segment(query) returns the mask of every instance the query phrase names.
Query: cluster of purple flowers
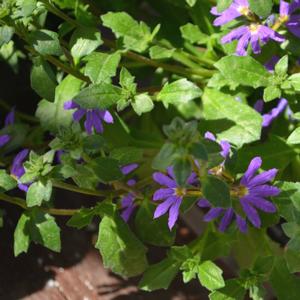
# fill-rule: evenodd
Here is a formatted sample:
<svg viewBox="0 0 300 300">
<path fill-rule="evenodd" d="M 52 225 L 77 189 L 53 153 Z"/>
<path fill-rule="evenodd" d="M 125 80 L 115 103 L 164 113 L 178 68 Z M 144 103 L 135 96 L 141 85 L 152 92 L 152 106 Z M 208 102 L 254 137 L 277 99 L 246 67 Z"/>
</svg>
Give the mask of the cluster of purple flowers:
<svg viewBox="0 0 300 300">
<path fill-rule="evenodd" d="M 262 163 L 261 157 L 255 157 L 250 163 L 248 168 L 238 185 L 232 186 L 231 196 L 236 203 L 229 208 L 217 207 L 213 207 L 207 199 L 200 199 L 197 203 L 200 208 L 209 208 L 208 212 L 204 217 L 204 221 L 209 222 L 222 216 L 219 226 L 219 231 L 225 231 L 234 219 L 239 229 L 243 233 L 247 231 L 247 219 L 254 226 L 258 228 L 262 225 L 257 209 L 269 213 L 276 213 L 276 206 L 271 202 L 264 198 L 278 195 L 281 191 L 276 187 L 266 184 L 274 179 L 277 173 L 277 169 L 272 169 L 256 175 Z M 158 205 L 154 214 L 154 218 L 158 218 L 169 211 L 169 217 L 168 225 L 171 230 L 178 219 L 180 206 L 184 197 L 188 195 L 188 187 L 193 186 L 197 181 L 196 173 L 192 173 L 184 187 L 177 185 L 175 178 L 171 167 L 167 169 L 167 174 L 157 172 L 153 174 L 153 179 L 163 187 L 158 189 L 153 196 L 153 201 L 164 200 Z M 226 141 L 221 141 L 220 145 L 222 149 L 221 154 L 226 160 L 230 153 L 230 144 Z M 207 131 L 205 138 L 216 141 L 215 135 Z M 239 206 L 242 209 L 235 209 Z"/>
<path fill-rule="evenodd" d="M 113 123 L 113 118 L 109 111 L 108 110 L 92 109 L 85 109 L 83 108 L 72 100 L 71 100 L 64 103 L 64 109 L 67 110 L 76 110 L 73 114 L 73 120 L 76 122 L 80 122 L 81 119 L 85 116 L 86 118 L 84 124 L 85 129 L 88 134 L 92 134 L 94 128 L 97 133 L 102 133 L 104 129 L 103 128 L 102 120 L 106 123 Z"/>
<path fill-rule="evenodd" d="M 233 30 L 222 38 L 221 41 L 224 44 L 229 43 L 235 40 L 238 40 L 236 51 L 236 54 L 243 56 L 247 54 L 248 45 L 250 44 L 253 51 L 256 55 L 261 52 L 261 46 L 267 43 L 268 41 L 273 40 L 280 43 L 286 40 L 282 35 L 278 34 L 274 29 L 270 28 L 268 24 L 260 22 L 260 20 L 255 20 L 246 25 L 243 25 Z M 219 13 L 216 7 L 212 7 L 211 13 L 217 17 L 214 22 L 214 26 L 221 26 L 239 17 L 243 16 L 251 18 L 251 13 L 248 1 L 246 0 L 234 0 L 230 6 L 225 10 Z M 280 3 L 280 12 L 278 22 L 285 25 L 287 29 L 300 38 L 300 15 L 293 14 L 300 6 L 300 0 L 294 0 L 291 4 L 281 0 Z"/>
</svg>

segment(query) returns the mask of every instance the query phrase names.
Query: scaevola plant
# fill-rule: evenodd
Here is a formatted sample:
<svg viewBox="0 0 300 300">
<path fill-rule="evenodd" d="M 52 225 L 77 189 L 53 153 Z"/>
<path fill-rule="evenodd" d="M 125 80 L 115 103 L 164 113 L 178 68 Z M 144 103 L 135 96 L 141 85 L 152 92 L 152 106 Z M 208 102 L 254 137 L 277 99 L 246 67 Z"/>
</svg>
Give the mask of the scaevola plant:
<svg viewBox="0 0 300 300">
<path fill-rule="evenodd" d="M 300 60 L 300 1 L 256 0 L 179 0 L 144 1 L 130 0 L 124 1 L 4 0 L 0 3 L 0 54 L 2 61 L 18 73 L 20 58 L 30 66 L 28 73 L 32 90 L 39 97 L 34 116 L 20 109 L 19 103 L 11 103 L 9 99 L 1 99 L 0 162 L 0 205 L 5 202 L 23 208 L 14 232 L 14 254 L 30 253 L 30 243 L 38 243 L 53 251 L 61 251 L 60 229 L 56 221 L 61 216 L 69 216 L 67 225 L 82 230 L 92 222 L 99 222 L 98 238 L 95 246 L 99 251 L 105 266 L 124 278 L 140 276 L 139 289 L 150 291 L 168 288 L 177 273 L 181 273 L 185 283 L 197 278 L 202 286 L 209 290 L 209 299 L 300 299 L 300 243 L 300 157 Z M 68 209 L 68 201 L 56 208 L 60 190 L 87 195 L 93 200 L 76 209 Z M 198 217 L 192 226 L 201 228 L 201 234 L 186 244 L 182 244 L 180 227 L 187 221 L 187 210 L 193 210 Z M 165 247 L 167 256 L 154 264 L 147 256 L 148 246 Z M 233 277 L 225 276 L 220 261 L 230 256 Z M 0 213 L 0 225 L 6 222 L 5 214 Z M 25 99 L 35 104 L 36 99 Z"/>
</svg>

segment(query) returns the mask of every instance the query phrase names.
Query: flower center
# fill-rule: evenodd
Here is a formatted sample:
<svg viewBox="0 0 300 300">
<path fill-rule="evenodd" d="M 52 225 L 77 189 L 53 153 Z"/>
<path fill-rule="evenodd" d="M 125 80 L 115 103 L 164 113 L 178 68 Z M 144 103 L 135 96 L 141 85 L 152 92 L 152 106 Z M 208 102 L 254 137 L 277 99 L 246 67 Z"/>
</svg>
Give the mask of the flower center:
<svg viewBox="0 0 300 300">
<path fill-rule="evenodd" d="M 240 198 L 244 197 L 244 196 L 248 195 L 249 192 L 247 187 L 242 185 L 238 185 L 240 186 L 233 187 L 231 191 L 232 196 L 234 196 Z"/>
<path fill-rule="evenodd" d="M 279 17 L 279 21 L 282 23 L 284 23 L 288 21 L 289 19 L 289 15 L 280 15 Z"/>
<path fill-rule="evenodd" d="M 237 9 L 239 13 L 246 16 L 249 15 L 249 11 L 250 13 L 249 8 L 248 6 L 239 6 Z"/>
<path fill-rule="evenodd" d="M 258 31 L 260 27 L 260 24 L 251 24 L 249 27 L 249 29 L 252 35 L 253 34 L 257 34 Z"/>
<path fill-rule="evenodd" d="M 175 187 L 175 195 L 181 197 L 185 196 L 186 194 L 186 189 L 181 187 L 177 187 L 176 189 Z"/>
</svg>

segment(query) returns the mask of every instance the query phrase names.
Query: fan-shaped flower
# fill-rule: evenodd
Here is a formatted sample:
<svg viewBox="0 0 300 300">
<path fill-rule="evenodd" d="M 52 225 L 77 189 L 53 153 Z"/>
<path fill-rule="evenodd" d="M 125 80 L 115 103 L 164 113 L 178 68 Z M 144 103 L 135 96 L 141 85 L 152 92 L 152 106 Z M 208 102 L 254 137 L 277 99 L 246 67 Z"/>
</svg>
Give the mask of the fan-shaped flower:
<svg viewBox="0 0 300 300">
<path fill-rule="evenodd" d="M 64 103 L 64 109 L 69 110 L 71 110 L 76 109 L 76 110 L 73 114 L 73 119 L 75 122 L 79 122 L 86 115 L 86 119 L 84 123 L 85 129 L 88 134 L 92 134 L 92 132 L 93 128 L 94 128 L 96 132 L 101 133 L 103 132 L 103 128 L 102 121 L 103 121 L 107 123 L 113 123 L 113 118 L 109 111 L 108 110 L 92 109 L 87 109 L 81 108 L 81 106 L 71 100 Z"/>
</svg>

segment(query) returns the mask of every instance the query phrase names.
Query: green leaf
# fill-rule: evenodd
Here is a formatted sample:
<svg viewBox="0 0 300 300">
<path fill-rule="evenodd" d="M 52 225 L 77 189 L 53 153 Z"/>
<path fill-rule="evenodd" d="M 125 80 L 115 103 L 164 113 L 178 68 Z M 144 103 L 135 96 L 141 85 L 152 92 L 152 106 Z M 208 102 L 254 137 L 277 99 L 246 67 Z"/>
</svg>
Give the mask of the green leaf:
<svg viewBox="0 0 300 300">
<path fill-rule="evenodd" d="M 168 166 L 172 165 L 175 158 L 176 151 L 176 147 L 174 144 L 170 143 L 165 143 L 159 152 L 154 158 L 152 162 L 152 168 L 158 170 L 165 171 Z"/>
<path fill-rule="evenodd" d="M 70 44 L 71 42 L 71 55 L 77 60 L 91 53 L 96 49 L 103 43 L 101 37 L 100 32 L 99 30 L 95 28 L 81 27 L 82 28 L 78 28 L 72 33 Z"/>
<path fill-rule="evenodd" d="M 33 210 L 31 214 L 30 224 L 29 228 L 31 240 L 42 245 L 47 248 L 56 252 L 60 252 L 61 248 L 60 229 L 56 223 L 54 217 L 53 217 L 47 213 L 42 212 L 37 210 Z"/>
<path fill-rule="evenodd" d="M 263 98 L 265 102 L 268 102 L 281 97 L 281 89 L 276 86 L 269 86 L 264 89 L 264 91 Z"/>
<path fill-rule="evenodd" d="M 144 94 L 140 94 L 134 97 L 134 101 L 132 102 L 132 106 L 134 110 L 139 116 L 143 114 L 144 113 L 150 112 L 154 107 L 153 101 L 152 100 L 148 93 L 142 93 Z"/>
<path fill-rule="evenodd" d="M 232 0 L 217 0 L 217 10 L 218 12 L 222 12 L 230 6 L 232 2 Z"/>
<path fill-rule="evenodd" d="M 207 161 L 208 159 L 208 154 L 206 150 L 206 147 L 201 143 L 195 143 L 191 146 L 190 153 L 197 159 L 203 160 Z"/>
<path fill-rule="evenodd" d="M 172 281 L 178 273 L 180 266 L 182 262 L 181 261 L 177 261 L 170 257 L 169 257 L 156 264 L 150 266 L 145 272 L 139 284 L 139 288 L 146 291 L 152 291 L 160 289 L 167 289 Z"/>
<path fill-rule="evenodd" d="M 120 85 L 131 94 L 135 94 L 136 92 L 136 86 L 137 86 L 135 82 L 135 78 L 126 68 L 122 67 L 120 74 Z"/>
<path fill-rule="evenodd" d="M 142 52 L 146 50 L 149 44 L 152 40 L 157 30 L 151 33 L 150 29 L 145 23 L 141 22 L 139 23 L 132 18 L 131 16 L 124 12 L 110 12 L 101 16 L 102 21 L 104 26 L 109 27 L 113 31 L 117 38 L 123 38 L 123 41 L 125 48 L 134 50 L 138 52 Z"/>
<path fill-rule="evenodd" d="M 149 54 L 151 59 L 160 59 L 171 58 L 175 50 L 176 49 L 170 49 L 163 47 L 155 45 L 156 46 L 152 46 L 149 50 Z"/>
<path fill-rule="evenodd" d="M 30 77 L 31 81 L 31 86 L 34 91 L 40 96 L 45 99 L 50 101 L 54 101 L 55 95 L 55 89 L 57 84 L 54 72 L 50 66 L 46 61 L 41 58 L 38 58 L 34 60 L 34 64 L 31 73 Z"/>
<path fill-rule="evenodd" d="M 225 287 L 224 287 L 219 290 L 213 292 L 209 295 L 209 299 L 212 300 L 244 300 L 246 292 L 246 291 L 238 279 L 229 279 L 231 280 L 226 280 L 225 285 L 226 283 Z"/>
<path fill-rule="evenodd" d="M 291 75 L 288 79 L 288 81 L 292 84 L 293 88 L 297 91 L 300 91 L 300 73 L 298 73 Z"/>
<path fill-rule="evenodd" d="M 122 94 L 122 89 L 114 85 L 102 82 L 97 84 L 91 85 L 84 89 L 72 99 L 82 107 L 86 109 L 92 109 L 97 108 L 103 110 L 107 109 L 111 106 L 119 101 Z"/>
<path fill-rule="evenodd" d="M 118 161 L 120 165 L 125 165 L 130 164 L 135 162 L 139 162 L 143 157 L 143 150 L 139 148 L 131 147 L 122 147 L 118 148 L 114 148 L 110 153 L 110 157 Z"/>
<path fill-rule="evenodd" d="M 209 290 L 212 291 L 221 288 L 225 286 L 225 284 L 224 280 L 222 276 L 223 271 L 215 264 L 211 261 L 206 261 L 202 263 L 201 263 L 198 268 L 198 277 L 201 284 Z"/>
<path fill-rule="evenodd" d="M 12 177 L 8 174 L 7 174 L 5 170 L 1 169 L 3 170 L 0 170 L 0 188 L 6 190 L 4 191 L 8 191 L 14 189 L 17 185 L 17 181 Z"/>
<path fill-rule="evenodd" d="M 91 223 L 94 216 L 96 212 L 95 213 L 95 208 L 82 208 L 77 212 L 68 220 L 67 225 L 71 227 L 74 227 L 78 229 L 81 229 L 87 226 Z"/>
<path fill-rule="evenodd" d="M 64 110 L 64 102 L 68 101 L 74 97 L 79 91 L 82 84 L 82 81 L 70 75 L 69 75 L 64 78 L 56 88 L 55 93 L 55 99 L 54 103 L 44 100 L 40 101 L 37 108 L 36 115 L 40 120 L 42 127 L 52 132 L 56 132 L 60 127 L 67 127 L 71 125 L 72 121 L 72 116 L 73 112 L 69 110 Z"/>
<path fill-rule="evenodd" d="M 300 144 L 300 127 L 299 127 L 295 129 L 289 136 L 287 140 L 287 143 L 290 144 Z"/>
<path fill-rule="evenodd" d="M 136 232 L 139 238 L 144 242 L 154 246 L 163 247 L 167 247 L 173 245 L 175 238 L 176 232 L 175 227 L 171 232 L 167 225 L 167 215 L 160 217 L 162 218 L 154 219 L 153 217 L 156 206 L 147 199 L 145 199 L 139 209 L 136 215 L 135 222 L 135 226 Z"/>
<path fill-rule="evenodd" d="M 192 7 L 196 4 L 197 0 L 186 0 L 186 3 L 191 7 Z"/>
<path fill-rule="evenodd" d="M 37 2 L 36 0 L 17 0 L 17 6 L 20 7 L 21 10 L 19 12 L 21 17 L 27 17 L 31 16 L 35 8 L 36 8 Z"/>
<path fill-rule="evenodd" d="M 115 76 L 121 57 L 120 53 L 118 52 L 111 54 L 96 52 L 86 57 L 87 63 L 85 69 L 84 74 L 89 77 L 94 84 L 100 83 L 102 82 L 107 83 L 111 83 L 111 78 Z"/>
<path fill-rule="evenodd" d="M 168 108 L 169 104 L 178 105 L 184 103 L 186 103 L 192 100 L 201 96 L 202 92 L 200 88 L 198 86 L 184 78 L 171 83 L 166 83 L 163 88 L 159 93 L 157 96 L 157 99 L 162 101 L 165 106 Z"/>
<path fill-rule="evenodd" d="M 181 34 L 183 38 L 193 44 L 195 43 L 200 44 L 204 44 L 209 41 L 209 36 L 200 31 L 199 27 L 196 25 L 189 23 L 188 23 L 185 25 L 180 27 Z"/>
<path fill-rule="evenodd" d="M 263 86 L 268 86 L 271 75 L 266 69 L 263 65 L 250 56 L 241 56 L 232 55 L 224 57 L 215 64 L 216 68 L 219 69 L 223 76 L 228 79 L 242 85 L 249 86 L 256 88 Z"/>
<path fill-rule="evenodd" d="M 220 140 L 224 139 L 240 147 L 244 144 L 252 142 L 260 139 L 262 124 L 262 116 L 246 104 L 239 102 L 233 97 L 227 94 L 222 93 L 219 91 L 211 89 L 206 89 L 202 97 L 203 105 L 203 111 L 204 117 L 208 120 L 222 120 L 225 125 L 224 118 L 232 122 L 230 128 L 217 135 Z"/>
<path fill-rule="evenodd" d="M 173 165 L 173 169 L 176 181 L 179 186 L 183 186 L 185 185 L 188 178 L 191 174 L 192 172 L 192 168 L 190 160 L 187 158 L 181 157 L 183 158 L 177 158 L 174 163 Z"/>
<path fill-rule="evenodd" d="M 286 74 L 288 70 L 288 55 L 283 56 L 276 64 L 275 67 L 275 73 L 280 76 L 282 76 L 286 75 Z"/>
<path fill-rule="evenodd" d="M 211 202 L 213 206 L 218 207 L 230 207 L 231 203 L 230 198 L 230 193 L 229 188 L 227 184 L 221 180 L 213 176 L 209 175 L 207 177 L 202 180 L 202 188 L 203 194 L 206 199 Z"/>
<path fill-rule="evenodd" d="M 276 299 L 281 300 L 294 300 L 299 298 L 300 290 L 300 278 L 290 273 L 283 258 L 278 257 L 275 264 L 270 277 L 270 281 L 272 288 L 276 295 Z"/>
<path fill-rule="evenodd" d="M 249 3 L 251 11 L 263 18 L 265 18 L 269 16 L 272 10 L 273 5 L 273 1 L 271 0 L 249 0 Z"/>
<path fill-rule="evenodd" d="M 8 43 L 11 39 L 13 35 L 14 31 L 13 27 L 8 26 L 6 25 L 0 27 L 0 47 L 4 44 Z"/>
<path fill-rule="evenodd" d="M 26 214 L 28 213 L 23 213 L 20 218 L 17 224 L 14 234 L 14 255 L 17 256 L 23 252 L 27 253 L 29 246 L 30 242 L 30 238 L 28 230 L 28 226 L 30 219 L 30 217 Z"/>
<path fill-rule="evenodd" d="M 105 158 L 101 157 L 93 160 L 90 165 L 93 170 L 98 178 L 103 182 L 105 183 L 121 179 L 123 175 L 119 167 L 119 164 L 117 160 L 110 158 Z"/>
<path fill-rule="evenodd" d="M 38 30 L 31 33 L 30 35 L 30 39 L 31 43 L 36 51 L 40 54 L 43 55 L 53 55 L 58 56 L 62 55 L 62 51 L 60 45 L 57 33 L 49 30 L 43 29 L 42 30 Z"/>
<path fill-rule="evenodd" d="M 27 193 L 26 194 L 26 202 L 28 207 L 39 206 L 41 205 L 43 201 L 49 201 L 51 197 L 52 191 L 52 184 L 50 180 L 45 184 L 40 181 L 36 182 L 35 182 L 30 185 Z"/>
<path fill-rule="evenodd" d="M 124 277 L 131 277 L 139 275 L 147 268 L 146 249 L 144 246 L 136 237 L 132 232 L 129 227 L 120 217 L 116 211 L 113 216 L 104 216 L 99 226 L 99 233 L 97 242 L 95 246 L 99 249 L 103 260 L 104 266 L 111 269 L 115 273 Z"/>
</svg>

